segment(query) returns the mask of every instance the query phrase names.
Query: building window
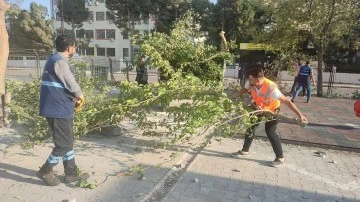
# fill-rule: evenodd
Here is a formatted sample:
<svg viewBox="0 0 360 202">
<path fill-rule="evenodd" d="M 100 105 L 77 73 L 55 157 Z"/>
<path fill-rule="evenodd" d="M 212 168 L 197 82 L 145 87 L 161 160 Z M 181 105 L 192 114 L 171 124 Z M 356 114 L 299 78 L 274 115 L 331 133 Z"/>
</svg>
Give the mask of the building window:
<svg viewBox="0 0 360 202">
<path fill-rule="evenodd" d="M 138 48 L 134 48 L 134 57 L 140 54 L 140 49 Z"/>
<path fill-rule="evenodd" d="M 123 37 L 123 39 L 129 39 L 129 36 L 127 31 L 123 31 L 122 33 Z"/>
<path fill-rule="evenodd" d="M 105 30 L 96 30 L 96 39 L 105 39 L 106 35 L 105 34 Z"/>
<path fill-rule="evenodd" d="M 96 21 L 104 21 L 105 19 L 105 12 L 96 12 Z"/>
<path fill-rule="evenodd" d="M 111 38 L 115 39 L 115 30 L 106 30 L 106 39 L 110 39 Z"/>
<path fill-rule="evenodd" d="M 115 39 L 115 30 L 96 30 L 96 39 L 109 39 L 111 38 Z"/>
<path fill-rule="evenodd" d="M 94 31 L 92 30 L 85 30 L 85 34 L 86 38 L 92 38 L 93 40 L 94 36 Z"/>
<path fill-rule="evenodd" d="M 115 57 L 115 48 L 107 48 L 107 56 L 110 56 Z"/>
<path fill-rule="evenodd" d="M 57 5 L 58 4 L 58 0 L 53 0 L 53 5 Z"/>
<path fill-rule="evenodd" d="M 68 35 L 74 37 L 74 32 L 72 30 L 64 29 L 63 34 L 61 29 L 60 27 L 57 31 L 58 35 L 63 35 L 61 34 Z"/>
<path fill-rule="evenodd" d="M 10 56 L 9 55 L 8 60 L 23 60 L 23 56 Z"/>
<path fill-rule="evenodd" d="M 92 47 L 88 47 L 86 50 L 86 55 L 88 55 L 93 56 L 94 54 L 94 48 Z"/>
<path fill-rule="evenodd" d="M 36 60 L 36 57 L 32 56 L 28 56 L 27 55 L 26 60 Z"/>
<path fill-rule="evenodd" d="M 105 56 L 105 48 L 97 48 L 97 56 Z"/>
<path fill-rule="evenodd" d="M 129 49 L 127 48 L 123 48 L 123 57 L 129 57 Z"/>
<path fill-rule="evenodd" d="M 94 17 L 94 12 L 93 11 L 89 11 L 88 21 L 93 21 Z"/>
<path fill-rule="evenodd" d="M 48 56 L 41 56 L 40 55 L 39 60 L 47 60 L 48 58 Z"/>
</svg>

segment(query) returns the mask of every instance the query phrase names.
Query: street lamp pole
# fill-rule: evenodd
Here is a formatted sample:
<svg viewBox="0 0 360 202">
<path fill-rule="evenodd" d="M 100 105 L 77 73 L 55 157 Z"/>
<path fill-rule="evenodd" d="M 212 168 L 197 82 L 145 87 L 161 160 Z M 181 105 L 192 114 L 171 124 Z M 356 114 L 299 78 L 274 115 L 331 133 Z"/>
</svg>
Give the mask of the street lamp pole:
<svg viewBox="0 0 360 202">
<path fill-rule="evenodd" d="M 63 35 L 64 33 L 64 19 L 63 16 L 64 18 L 63 13 L 63 8 L 64 8 L 63 4 L 63 0 L 61 0 L 61 9 L 62 7 L 61 12 L 61 31 Z"/>
</svg>

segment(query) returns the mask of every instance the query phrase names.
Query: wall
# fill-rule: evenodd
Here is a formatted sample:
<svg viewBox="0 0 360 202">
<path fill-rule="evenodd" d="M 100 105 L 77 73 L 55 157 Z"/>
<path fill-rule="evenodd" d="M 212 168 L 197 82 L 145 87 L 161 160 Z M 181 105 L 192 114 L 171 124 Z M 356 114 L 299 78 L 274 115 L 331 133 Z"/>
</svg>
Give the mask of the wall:
<svg viewBox="0 0 360 202">
<path fill-rule="evenodd" d="M 360 85 L 360 74 L 342 73 L 335 73 L 335 76 L 334 83 L 345 84 L 353 84 Z M 279 75 L 279 77 L 281 80 L 290 81 L 294 79 L 294 76 L 292 76 L 286 71 L 281 71 Z M 329 82 L 330 72 L 323 72 L 323 82 Z M 317 69 L 313 68 L 315 80 L 317 81 Z"/>
<path fill-rule="evenodd" d="M 342 73 L 335 73 L 335 78 L 334 83 L 343 84 L 347 84 L 360 85 L 360 74 Z M 227 78 L 238 78 L 238 67 L 234 68 L 236 69 L 226 69 L 225 76 Z M 279 78 L 284 81 L 293 81 L 294 77 L 295 76 L 290 75 L 288 71 L 281 71 L 279 74 Z M 329 81 L 330 73 L 328 72 L 323 72 L 323 82 L 325 82 L 325 83 Z M 315 80 L 317 81 L 317 69 L 313 68 Z"/>
</svg>

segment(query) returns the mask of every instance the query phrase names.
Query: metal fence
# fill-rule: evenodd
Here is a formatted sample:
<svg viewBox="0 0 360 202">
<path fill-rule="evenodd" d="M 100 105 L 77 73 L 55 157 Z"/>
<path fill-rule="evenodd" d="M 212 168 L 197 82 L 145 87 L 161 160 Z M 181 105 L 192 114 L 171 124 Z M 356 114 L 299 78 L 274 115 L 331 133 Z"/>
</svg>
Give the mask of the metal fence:
<svg viewBox="0 0 360 202">
<path fill-rule="evenodd" d="M 41 77 L 43 69 L 47 59 L 51 53 L 30 49 L 10 49 L 5 76 L 5 79 L 16 81 L 28 82 Z M 71 61 L 81 60 L 87 62 L 86 74 L 87 76 L 100 78 L 104 80 L 126 80 L 133 81 L 132 77 L 136 72 L 134 65 L 125 59 L 123 60 L 116 60 L 110 57 L 102 57 L 80 56 L 76 56 L 71 59 Z"/>
<path fill-rule="evenodd" d="M 10 49 L 9 54 L 5 75 L 5 79 L 13 80 L 18 81 L 31 81 L 35 78 L 39 78 L 42 73 L 42 67 L 44 66 L 49 53 L 35 50 L 31 49 Z"/>
<path fill-rule="evenodd" d="M 9 55 L 5 76 L 5 79 L 24 82 L 29 82 L 41 77 L 43 69 L 47 59 L 51 53 L 30 49 L 11 49 Z M 75 60 L 84 61 L 87 63 L 86 72 L 87 77 L 94 77 L 99 78 L 103 80 L 110 81 L 114 81 L 127 80 L 131 82 L 135 82 L 136 74 L 136 67 L 129 61 L 124 58 L 123 60 L 117 60 L 113 58 L 109 57 L 76 56 L 71 59 L 71 61 L 77 61 Z M 152 83 L 158 81 L 158 73 L 156 69 L 148 69 L 149 78 L 148 82 Z"/>
</svg>

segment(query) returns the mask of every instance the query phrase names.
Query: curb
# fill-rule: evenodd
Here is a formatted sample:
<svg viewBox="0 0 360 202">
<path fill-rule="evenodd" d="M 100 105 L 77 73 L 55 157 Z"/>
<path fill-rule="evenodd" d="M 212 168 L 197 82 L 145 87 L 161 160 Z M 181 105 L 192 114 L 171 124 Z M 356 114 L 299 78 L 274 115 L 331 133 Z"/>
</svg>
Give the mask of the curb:
<svg viewBox="0 0 360 202">
<path fill-rule="evenodd" d="M 200 149 L 195 152 L 194 153 L 194 148 L 198 147 L 201 143 L 203 143 L 209 133 L 208 131 L 202 135 L 195 138 L 195 144 L 193 145 L 185 151 L 184 151 L 182 157 L 181 155 L 180 160 L 174 165 L 180 165 L 187 164 L 184 167 L 179 169 L 173 166 L 172 167 L 158 182 L 140 201 L 141 202 L 152 201 L 156 196 L 157 192 L 161 192 L 159 191 L 165 186 L 168 179 L 172 178 L 173 174 L 180 171 L 181 173 L 185 172 L 190 165 L 196 157 L 201 151 L 203 149 Z M 168 191 L 168 192 L 163 195 L 163 197 L 166 197 L 167 193 L 174 189 L 173 185 Z"/>
<path fill-rule="evenodd" d="M 286 139 L 281 138 L 281 142 L 287 144 L 303 146 L 308 147 L 313 147 L 327 149 L 331 149 L 341 151 L 346 151 L 351 152 L 360 153 L 360 148 L 349 147 L 337 145 L 333 145 L 317 143 L 306 142 L 302 141 Z M 262 136 L 257 136 L 255 137 L 263 140 L 268 141 L 270 140 L 266 137 Z M 234 138 L 237 139 L 245 139 L 242 137 L 237 137 L 239 138 Z"/>
</svg>

